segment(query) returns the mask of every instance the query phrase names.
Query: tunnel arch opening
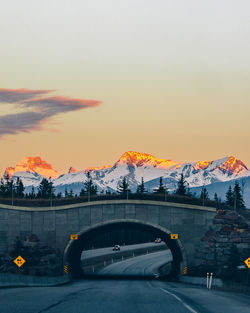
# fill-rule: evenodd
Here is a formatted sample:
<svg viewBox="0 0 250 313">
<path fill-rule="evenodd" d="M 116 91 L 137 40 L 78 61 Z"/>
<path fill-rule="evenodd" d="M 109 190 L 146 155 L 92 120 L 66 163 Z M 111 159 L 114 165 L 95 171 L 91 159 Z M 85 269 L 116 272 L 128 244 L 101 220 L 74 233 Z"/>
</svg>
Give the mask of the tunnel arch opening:
<svg viewBox="0 0 250 313">
<path fill-rule="evenodd" d="M 138 239 L 135 240 L 136 234 L 147 232 L 150 238 L 161 238 L 166 244 L 171 251 L 173 260 L 172 261 L 170 276 L 172 278 L 177 278 L 183 271 L 183 269 L 186 265 L 186 255 L 183 247 L 179 239 L 171 240 L 171 231 L 161 226 L 137 220 L 121 219 L 123 220 L 114 220 L 97 224 L 79 232 L 78 235 L 78 240 L 70 240 L 64 251 L 64 265 L 67 265 L 70 275 L 74 278 L 84 278 L 84 272 L 82 268 L 81 257 L 82 251 L 91 248 L 93 243 L 93 238 L 99 238 L 99 246 L 97 247 L 111 246 L 118 243 L 120 234 L 120 236 L 126 244 L 133 244 L 138 243 Z M 114 237 L 115 233 L 115 239 L 110 236 Z"/>
</svg>

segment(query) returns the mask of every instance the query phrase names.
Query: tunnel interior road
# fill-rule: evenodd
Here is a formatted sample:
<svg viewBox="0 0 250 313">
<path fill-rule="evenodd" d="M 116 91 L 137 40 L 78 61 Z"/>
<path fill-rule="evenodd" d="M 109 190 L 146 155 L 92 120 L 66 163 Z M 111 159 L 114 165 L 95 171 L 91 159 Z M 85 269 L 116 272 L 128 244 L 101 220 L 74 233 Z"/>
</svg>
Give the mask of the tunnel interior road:
<svg viewBox="0 0 250 313">
<path fill-rule="evenodd" d="M 94 248 L 103 248 L 112 246 L 116 244 L 123 245 L 130 245 L 148 242 L 153 242 L 157 238 L 161 238 L 166 244 L 170 250 L 173 258 L 171 267 L 170 276 L 175 278 L 180 274 L 181 266 L 185 265 L 185 255 L 180 240 L 171 240 L 171 231 L 159 226 L 135 220 L 125 220 L 118 220 L 101 223 L 82 231 L 78 233 L 78 240 L 71 240 L 67 246 L 64 253 L 64 264 L 68 264 L 69 271 L 73 278 L 84 278 L 84 273 L 82 269 L 81 259 L 82 251 Z"/>
</svg>

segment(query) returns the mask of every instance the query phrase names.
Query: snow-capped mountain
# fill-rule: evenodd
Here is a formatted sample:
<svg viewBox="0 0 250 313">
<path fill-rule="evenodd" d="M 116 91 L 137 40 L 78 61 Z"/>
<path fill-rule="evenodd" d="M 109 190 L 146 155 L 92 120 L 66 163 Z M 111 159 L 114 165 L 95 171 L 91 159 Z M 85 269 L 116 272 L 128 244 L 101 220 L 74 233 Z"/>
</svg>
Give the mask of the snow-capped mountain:
<svg viewBox="0 0 250 313">
<path fill-rule="evenodd" d="M 14 180 L 18 177 L 22 179 L 24 186 L 29 186 L 31 185 L 38 186 L 43 178 L 47 178 L 56 179 L 59 175 L 59 173 L 53 169 L 51 165 L 46 162 L 39 157 L 27 157 L 18 162 L 15 167 L 9 167 L 5 170 L 4 177 L 8 177 Z"/>
<path fill-rule="evenodd" d="M 184 177 L 190 188 L 222 182 L 226 182 L 244 177 L 250 177 L 250 172 L 244 163 L 232 156 L 216 160 L 194 162 L 192 163 L 179 163 L 171 160 L 163 159 L 159 159 L 149 154 L 131 151 L 127 151 L 112 165 L 89 168 L 84 170 L 78 171 L 71 167 L 67 173 L 59 176 L 58 172 L 53 169 L 51 165 L 48 164 L 39 157 L 29 157 L 24 159 L 14 167 L 7 168 L 5 173 L 14 178 L 20 177 L 26 187 L 38 186 L 43 177 L 47 178 L 51 177 L 58 193 L 60 190 L 63 194 L 65 189 L 70 190 L 72 189 L 74 193 L 79 193 L 83 186 L 83 182 L 87 180 L 87 172 L 90 172 L 93 181 L 97 186 L 99 190 L 110 190 L 116 191 L 118 185 L 125 176 L 128 180 L 130 189 L 134 191 L 140 182 L 143 176 L 145 185 L 149 191 L 157 187 L 159 183 L 159 178 L 162 177 L 164 183 L 170 192 L 175 190 L 181 174 L 183 173 Z"/>
</svg>

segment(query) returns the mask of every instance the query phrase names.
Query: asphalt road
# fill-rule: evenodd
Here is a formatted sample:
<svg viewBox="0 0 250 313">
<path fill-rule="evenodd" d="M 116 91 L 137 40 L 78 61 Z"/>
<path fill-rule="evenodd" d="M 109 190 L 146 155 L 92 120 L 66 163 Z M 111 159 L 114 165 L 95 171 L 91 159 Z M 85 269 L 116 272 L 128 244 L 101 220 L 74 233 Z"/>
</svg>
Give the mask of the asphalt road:
<svg viewBox="0 0 250 313">
<path fill-rule="evenodd" d="M 86 250 L 82 252 L 81 258 L 83 261 L 83 259 L 95 257 L 112 253 L 114 253 L 117 251 L 112 251 L 113 247 L 106 247 L 108 248 L 103 248 L 90 250 Z M 155 243 L 149 242 L 151 243 L 146 243 L 133 245 L 121 246 L 121 250 L 119 251 L 130 251 L 142 248 L 148 248 L 154 246 L 164 246 L 165 244 L 166 248 L 167 248 L 166 244 L 164 242 L 160 243 Z"/>
<path fill-rule="evenodd" d="M 96 275 L 111 275 L 128 276 L 126 275 L 133 276 L 154 276 L 158 274 L 158 270 L 160 266 L 164 265 L 164 264 L 172 261 L 172 255 L 170 250 L 161 251 L 148 254 L 132 258 L 106 266 L 97 272 Z"/>
<path fill-rule="evenodd" d="M 131 313 L 216 313 L 250 313 L 250 296 L 211 290 L 210 292 L 207 289 L 178 283 L 167 283 L 159 281 L 135 280 L 84 280 L 58 287 L 43 287 L 9 288 L 0 290 L 0 312 L 3 313 Z"/>
<path fill-rule="evenodd" d="M 164 313 L 250 313 L 250 297 L 241 294 L 210 290 L 202 287 L 179 283 L 165 282 L 155 280 L 115 279 L 95 279 L 90 280 L 79 280 L 66 285 L 55 287 L 36 287 L 14 288 L 4 288 L 0 289 L 0 312 L 3 313 Z M 146 273 L 150 270 L 154 273 L 159 257 L 158 253 L 147 255 L 148 259 L 144 256 L 144 260 L 140 260 L 142 256 L 114 264 L 103 269 L 110 273 L 117 271 L 126 273 L 129 268 L 134 272 Z"/>
</svg>

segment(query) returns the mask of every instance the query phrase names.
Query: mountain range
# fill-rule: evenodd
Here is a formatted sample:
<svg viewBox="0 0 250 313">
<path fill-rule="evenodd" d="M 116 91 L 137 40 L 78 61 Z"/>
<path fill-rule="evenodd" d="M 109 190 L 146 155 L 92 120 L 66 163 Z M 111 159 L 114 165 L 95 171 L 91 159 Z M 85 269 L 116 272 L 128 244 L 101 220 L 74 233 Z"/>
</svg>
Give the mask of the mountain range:
<svg viewBox="0 0 250 313">
<path fill-rule="evenodd" d="M 135 191 L 143 176 L 146 189 L 150 192 L 159 185 L 159 178 L 161 177 L 169 192 L 173 192 L 177 187 L 177 183 L 182 172 L 191 191 L 200 192 L 201 186 L 206 185 L 211 197 L 213 196 L 212 192 L 216 192 L 223 199 L 225 195 L 224 188 L 220 186 L 228 186 L 236 180 L 245 181 L 244 189 L 250 191 L 250 171 L 242 161 L 231 156 L 216 160 L 201 161 L 188 163 L 181 163 L 166 159 L 159 159 L 150 154 L 131 151 L 127 151 L 112 165 L 89 168 L 82 170 L 77 170 L 72 167 L 64 174 L 60 175 L 50 164 L 38 157 L 27 157 L 17 163 L 15 167 L 8 167 L 3 175 L 8 176 L 15 180 L 18 176 L 22 179 L 27 192 L 33 187 L 37 188 L 43 178 L 52 178 L 56 191 L 64 193 L 65 189 L 70 190 L 72 189 L 74 193 L 79 193 L 83 186 L 83 182 L 87 180 L 87 173 L 90 172 L 93 181 L 97 186 L 99 191 L 104 190 L 116 191 L 118 185 L 125 176 L 128 179 L 130 190 Z M 248 207 L 250 207 L 250 198 L 247 191 L 245 200 Z"/>
</svg>

